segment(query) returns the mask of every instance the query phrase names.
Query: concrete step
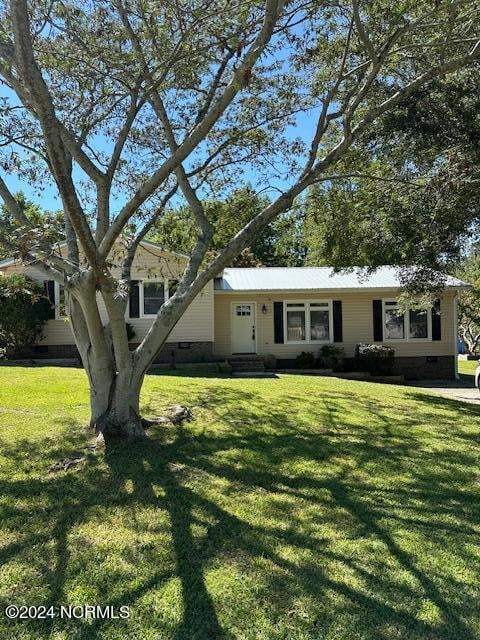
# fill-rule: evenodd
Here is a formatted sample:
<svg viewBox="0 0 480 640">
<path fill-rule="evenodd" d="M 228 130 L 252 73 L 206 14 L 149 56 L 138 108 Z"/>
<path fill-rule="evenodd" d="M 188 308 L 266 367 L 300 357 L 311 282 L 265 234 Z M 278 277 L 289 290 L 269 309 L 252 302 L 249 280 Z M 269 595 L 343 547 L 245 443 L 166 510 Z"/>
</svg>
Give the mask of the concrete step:
<svg viewBox="0 0 480 640">
<path fill-rule="evenodd" d="M 317 376 L 333 376 L 333 369 L 310 369 L 288 368 L 279 368 L 274 370 L 278 373 L 289 374 L 295 374 Z"/>
<path fill-rule="evenodd" d="M 248 355 L 244 356 L 233 356 L 227 359 L 232 368 L 232 372 L 265 372 L 265 366 L 263 357 L 255 355 L 251 356 Z"/>
<path fill-rule="evenodd" d="M 238 361 L 231 363 L 232 368 L 232 372 L 241 372 L 239 371 L 248 372 L 252 372 L 254 371 L 261 372 L 265 371 L 265 367 L 263 362 L 242 362 Z"/>
<path fill-rule="evenodd" d="M 232 373 L 232 377 L 241 378 L 278 378 L 275 372 L 257 371 L 237 371 Z"/>
</svg>

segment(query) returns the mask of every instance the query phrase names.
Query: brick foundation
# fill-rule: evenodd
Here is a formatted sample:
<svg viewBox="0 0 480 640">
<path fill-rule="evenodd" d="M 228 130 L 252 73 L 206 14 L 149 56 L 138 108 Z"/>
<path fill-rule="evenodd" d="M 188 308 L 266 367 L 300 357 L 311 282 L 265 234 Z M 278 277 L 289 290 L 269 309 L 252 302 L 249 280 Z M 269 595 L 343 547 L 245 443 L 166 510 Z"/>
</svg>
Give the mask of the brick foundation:
<svg viewBox="0 0 480 640">
<path fill-rule="evenodd" d="M 392 374 L 397 375 L 403 375 L 408 379 L 414 380 L 423 379 L 453 379 L 455 375 L 455 356 L 415 356 L 413 357 L 395 357 Z M 161 364 L 190 363 L 212 362 L 216 360 L 213 355 L 213 342 L 172 342 L 164 344 L 153 362 Z M 40 345 L 23 354 L 20 358 L 45 359 L 67 359 L 80 358 L 75 345 Z M 296 368 L 296 359 L 277 359 L 277 368 Z M 358 362 L 353 358 L 346 358 L 344 368 L 348 371 L 358 370 Z M 135 348 L 137 344 L 131 344 L 131 349 Z"/>
<path fill-rule="evenodd" d="M 168 364 L 183 363 L 210 362 L 214 360 L 213 355 L 213 342 L 171 342 L 164 345 L 155 358 L 154 362 Z M 33 347 L 20 356 L 19 359 L 69 359 L 80 358 L 75 345 L 38 345 Z M 132 343 L 129 348 L 134 349 L 138 344 Z"/>
<path fill-rule="evenodd" d="M 454 379 L 455 375 L 455 356 L 415 356 L 413 357 L 395 357 L 392 372 L 393 375 L 403 375 L 407 379 L 413 380 L 426 379 Z M 359 365 L 355 358 L 346 358 L 344 362 L 344 369 L 347 371 L 359 371 Z M 296 360 L 292 359 L 285 360 L 280 358 L 277 362 L 277 368 L 295 368 L 296 364 Z"/>
<path fill-rule="evenodd" d="M 393 374 L 403 375 L 408 379 L 414 380 L 423 379 L 454 379 L 455 375 L 455 356 L 418 356 L 416 357 L 396 357 L 394 360 Z"/>
<path fill-rule="evenodd" d="M 454 379 L 455 375 L 455 356 L 410 356 L 408 357 L 395 357 L 392 371 L 392 375 L 403 375 L 407 379 L 411 380 L 430 379 Z M 358 362 L 353 358 L 345 359 L 345 369 L 354 371 L 358 369 Z"/>
<path fill-rule="evenodd" d="M 213 354 L 213 342 L 180 342 L 170 343 L 166 342 L 163 346 L 155 358 L 154 363 L 164 364 L 187 363 L 210 362 L 214 361 Z M 131 345 L 133 349 L 138 345 Z"/>
</svg>

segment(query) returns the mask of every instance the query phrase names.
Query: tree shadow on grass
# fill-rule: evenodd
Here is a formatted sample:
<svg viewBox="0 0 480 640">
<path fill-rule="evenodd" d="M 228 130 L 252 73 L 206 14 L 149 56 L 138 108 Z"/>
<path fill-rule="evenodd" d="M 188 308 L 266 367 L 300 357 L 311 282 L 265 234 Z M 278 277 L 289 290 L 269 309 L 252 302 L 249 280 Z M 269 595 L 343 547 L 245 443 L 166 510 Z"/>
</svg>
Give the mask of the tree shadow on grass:
<svg viewBox="0 0 480 640">
<path fill-rule="evenodd" d="M 182 622 L 174 637 L 185 639 L 202 638 L 216 640 L 224 637 L 211 597 L 205 585 L 204 572 L 198 546 L 192 533 L 193 517 L 193 494 L 179 483 L 169 467 L 175 462 L 177 450 L 181 448 L 185 438 L 181 429 L 173 445 L 163 447 L 160 440 L 149 440 L 126 450 L 123 445 L 107 444 L 106 459 L 113 476 L 122 486 L 131 481 L 133 485 L 132 499 L 138 498 L 141 503 L 166 508 L 169 514 L 173 547 L 176 559 L 176 571 L 181 581 L 184 613 Z M 153 488 L 153 483 L 162 485 L 165 497 L 158 498 Z"/>
<path fill-rule="evenodd" d="M 461 415 L 464 414 L 469 417 L 480 418 L 480 405 L 442 396 L 436 393 L 429 394 L 424 392 L 409 392 L 405 394 L 407 397 L 424 404 L 427 411 L 429 409 L 431 414 L 434 414 L 438 408 L 454 412 Z"/>
<path fill-rule="evenodd" d="M 432 406 L 425 397 L 425 412 L 406 416 L 401 426 L 367 398 L 338 392 L 304 401 L 307 417 L 292 412 L 292 398 L 286 398 L 272 408 L 253 393 L 237 388 L 206 388 L 211 419 L 201 432 L 192 435 L 188 428 L 154 433 L 151 438 L 134 446 L 108 445 L 104 456 L 110 473 L 104 474 L 101 460 L 93 458 L 78 472 L 34 479 L 2 481 L 0 490 L 15 499 L 0 512 L 11 529 L 24 522 L 23 540 L 1 550 L 0 560 L 5 562 L 31 547 L 55 541 L 56 563 L 43 571 L 51 603 L 63 603 L 65 578 L 69 568 L 69 533 L 77 524 L 88 520 L 92 509 L 116 507 L 135 510 L 144 507 L 168 514 L 175 566 L 161 566 L 131 586 L 118 582 L 114 597 L 106 592 L 103 604 L 134 606 L 152 590 L 176 577 L 180 579 L 183 603 L 181 620 L 170 636 L 180 640 L 212 640 L 231 637 L 207 585 L 206 575 L 213 562 L 226 558 L 245 558 L 247 573 L 253 563 L 261 561 L 268 566 L 258 597 L 268 603 L 268 614 L 272 621 L 289 618 L 299 597 L 308 597 L 316 603 L 308 622 L 299 622 L 293 633 L 321 639 L 348 603 L 353 617 L 379 639 L 388 638 L 393 624 L 400 639 L 472 640 L 476 637 L 466 621 L 475 616 L 476 604 L 466 586 L 452 577 L 442 579 L 396 537 L 400 526 L 441 546 L 456 535 L 455 552 L 474 562 L 467 549 L 475 543 L 480 516 L 477 495 L 453 482 L 455 469 L 470 470 L 476 463 L 475 452 L 446 449 L 439 453 L 419 447 L 418 435 L 408 430 L 432 419 Z M 328 525 L 344 543 L 350 539 L 377 545 L 392 567 L 382 571 L 382 557 L 357 555 L 316 534 L 319 527 Z M 235 513 L 235 501 L 263 499 L 262 508 L 270 517 L 263 520 Z M 438 609 L 440 620 L 433 623 L 416 616 L 410 602 L 426 599 Z M 76 627 L 83 639 L 101 638 L 110 621 L 99 620 Z M 33 444 L 24 442 L 5 448 L 3 454 L 20 463 L 26 452 L 34 457 L 40 454 Z M 47 501 L 38 533 L 38 513 L 25 513 L 21 501 L 34 494 Z M 402 485 L 373 482 L 379 464 L 410 480 Z M 365 413 L 370 424 L 352 423 L 342 412 L 342 403 Z M 57 623 L 47 622 L 43 625 L 28 623 L 34 638 L 47 637 Z M 51 443 L 48 455 L 55 457 L 75 443 L 75 438 L 59 447 Z M 222 490 L 213 495 L 202 489 L 198 476 L 209 486 L 222 481 Z M 299 551 L 303 560 L 293 560 L 278 551 L 285 546 Z M 337 564 L 348 568 L 355 581 L 332 570 Z M 442 408 L 456 412 L 458 402 L 442 399 Z M 298 513 L 298 504 L 310 510 L 311 521 Z M 199 523 L 208 523 L 202 537 L 194 532 Z M 332 465 L 330 473 L 320 473 L 326 465 Z M 331 594 L 340 600 L 329 606 Z M 410 579 L 396 579 L 396 571 Z M 477 408 L 472 408 L 472 418 L 478 418 Z M 126 626 L 124 638 L 133 637 Z M 336 463 L 340 455 L 347 463 Z"/>
</svg>

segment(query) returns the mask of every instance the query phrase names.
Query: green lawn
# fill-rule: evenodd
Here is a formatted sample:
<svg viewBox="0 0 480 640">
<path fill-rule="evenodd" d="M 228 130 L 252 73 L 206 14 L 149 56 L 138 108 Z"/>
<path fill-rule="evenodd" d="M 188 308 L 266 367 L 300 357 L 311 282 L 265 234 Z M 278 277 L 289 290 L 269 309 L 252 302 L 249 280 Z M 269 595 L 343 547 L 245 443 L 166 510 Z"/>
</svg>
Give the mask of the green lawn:
<svg viewBox="0 0 480 640">
<path fill-rule="evenodd" d="M 471 361 L 473 360 L 468 361 L 459 359 L 458 363 L 459 373 L 463 376 L 467 377 L 473 381 L 474 373 L 477 366 L 477 361 Z"/>
<path fill-rule="evenodd" d="M 86 465 L 58 474 L 47 474 L 49 464 L 83 449 L 91 439 L 84 426 L 89 411 L 84 373 L 73 369 L 2 367 L 0 371 L 0 639 L 5 640 L 45 639 L 212 640 L 219 638 L 259 640 L 464 640 L 480 638 L 480 408 L 427 394 L 412 388 L 322 378 L 285 376 L 279 379 L 248 380 L 199 377 L 148 376 L 142 403 L 148 414 L 157 415 L 173 400 L 195 405 L 194 420 L 182 428 L 155 428 L 146 442 L 89 454 Z M 2 615 L 6 603 L 24 604 L 73 604 L 130 605 L 129 621 L 9 621 Z"/>
</svg>

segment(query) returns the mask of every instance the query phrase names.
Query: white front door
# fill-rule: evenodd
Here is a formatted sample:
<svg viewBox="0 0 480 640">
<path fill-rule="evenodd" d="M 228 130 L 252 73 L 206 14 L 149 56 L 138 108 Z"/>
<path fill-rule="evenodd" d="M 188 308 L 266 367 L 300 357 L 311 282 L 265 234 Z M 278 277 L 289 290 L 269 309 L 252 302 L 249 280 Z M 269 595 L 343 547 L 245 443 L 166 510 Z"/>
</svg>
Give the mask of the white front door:
<svg viewBox="0 0 480 640">
<path fill-rule="evenodd" d="M 255 303 L 232 303 L 232 353 L 256 353 L 255 320 Z"/>
</svg>

